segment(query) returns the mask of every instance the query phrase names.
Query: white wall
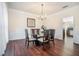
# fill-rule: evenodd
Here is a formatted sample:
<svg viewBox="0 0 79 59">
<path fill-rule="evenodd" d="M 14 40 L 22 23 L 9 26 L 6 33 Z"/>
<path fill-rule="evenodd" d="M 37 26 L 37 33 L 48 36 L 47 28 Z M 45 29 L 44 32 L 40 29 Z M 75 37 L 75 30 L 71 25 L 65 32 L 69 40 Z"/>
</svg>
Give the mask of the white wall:
<svg viewBox="0 0 79 59">
<path fill-rule="evenodd" d="M 6 3 L 0 3 L 0 55 L 4 54 L 4 52 L 6 48 L 6 46 L 8 42 L 8 15 L 7 11 L 8 13 Z"/>
<path fill-rule="evenodd" d="M 79 43 L 79 5 L 75 6 L 71 8 L 65 9 L 61 11 L 56 13 L 57 14 L 53 14 L 47 17 L 49 18 L 45 21 L 47 21 L 46 25 L 51 28 L 55 28 L 56 30 L 56 36 L 55 37 L 63 39 L 62 38 L 62 25 L 63 27 L 62 23 L 62 19 L 65 17 L 73 16 L 74 18 L 74 41 L 75 43 Z"/>
<path fill-rule="evenodd" d="M 60 17 L 61 16 L 52 15 L 47 17 L 49 18 L 44 22 L 46 22 L 45 25 L 46 25 L 48 29 L 52 28 L 56 30 L 55 33 L 55 38 L 57 38 L 61 39 L 62 37 L 62 29 L 61 31 L 62 27 L 62 23 Z"/>
<path fill-rule="evenodd" d="M 26 28 L 30 29 L 27 27 L 27 17 L 35 18 L 36 20 L 35 19 L 36 28 L 40 28 L 41 24 L 42 26 L 41 20 L 38 20 L 37 15 L 25 12 L 14 9 L 9 8 L 9 12 L 8 10 L 9 14 L 9 38 L 10 40 L 23 39 L 25 38 L 25 28 Z"/>
</svg>

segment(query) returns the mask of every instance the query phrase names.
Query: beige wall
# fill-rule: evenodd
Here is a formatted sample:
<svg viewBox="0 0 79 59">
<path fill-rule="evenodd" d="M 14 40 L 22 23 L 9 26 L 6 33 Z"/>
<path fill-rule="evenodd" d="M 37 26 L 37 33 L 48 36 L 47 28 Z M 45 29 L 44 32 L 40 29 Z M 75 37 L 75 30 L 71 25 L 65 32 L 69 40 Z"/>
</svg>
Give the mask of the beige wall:
<svg viewBox="0 0 79 59">
<path fill-rule="evenodd" d="M 62 24 L 62 19 L 65 17 L 73 16 L 74 18 L 74 42 L 79 43 L 79 5 L 77 6 L 75 6 L 71 8 L 66 9 L 62 11 L 55 13 L 57 14 L 53 14 L 47 17 L 49 18 L 46 20 L 46 24 L 48 28 L 50 27 L 51 28 L 55 28 L 56 30 L 56 36 L 54 37 L 61 38 L 62 38 L 62 31 L 61 32 L 62 28 L 63 25 Z M 59 35 L 60 33 L 61 35 Z M 59 33 L 59 34 L 58 35 L 58 33 Z"/>
<path fill-rule="evenodd" d="M 74 42 L 79 43 L 79 35 L 78 37 L 79 33 L 78 34 L 79 30 L 79 26 L 78 28 L 79 24 L 79 6 L 74 6 L 74 7 L 66 9 L 63 10 L 54 14 L 48 16 L 46 20 L 41 21 L 40 19 L 39 21 L 37 17 L 39 16 L 29 13 L 20 11 L 13 9 L 9 9 L 9 35 L 10 37 L 8 38 L 13 39 L 17 39 L 21 38 L 19 39 L 24 38 L 25 33 L 24 35 L 24 29 L 27 28 L 27 22 L 26 21 L 27 17 L 31 17 L 36 18 L 36 27 L 39 27 L 40 28 L 42 24 L 44 24 L 48 27 L 46 28 L 52 28 L 56 29 L 56 32 L 55 37 L 61 39 L 62 39 L 62 33 L 63 25 L 62 20 L 64 17 L 68 17 L 73 16 L 74 18 Z"/>
<path fill-rule="evenodd" d="M 31 29 L 27 27 L 27 17 L 35 18 L 36 20 L 35 21 L 36 27 L 34 28 L 40 28 L 41 24 L 41 20 L 38 20 L 37 15 L 25 12 L 14 9 L 9 9 L 9 39 L 11 40 L 20 39 L 24 39 L 25 37 L 25 31 L 24 33 L 25 29 L 26 28 Z"/>
</svg>

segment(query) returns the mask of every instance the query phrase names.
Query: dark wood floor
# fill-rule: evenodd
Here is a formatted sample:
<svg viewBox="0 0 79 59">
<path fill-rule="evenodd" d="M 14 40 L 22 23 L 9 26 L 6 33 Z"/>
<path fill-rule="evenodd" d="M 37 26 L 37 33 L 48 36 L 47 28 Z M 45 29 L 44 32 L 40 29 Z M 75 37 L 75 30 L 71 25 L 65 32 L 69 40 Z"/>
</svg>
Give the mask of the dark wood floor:
<svg viewBox="0 0 79 59">
<path fill-rule="evenodd" d="M 49 50 L 48 48 L 44 50 L 43 50 L 41 46 L 32 45 L 32 43 L 31 43 L 29 48 L 28 48 L 24 45 L 25 41 L 24 39 L 20 40 L 9 41 L 9 43 L 8 43 L 6 51 L 4 55 L 7 56 L 78 56 L 79 54 L 79 45 L 73 44 L 73 47 L 69 47 L 65 46 L 68 44 L 63 44 L 65 43 L 61 40 L 56 39 L 55 41 L 55 45 L 53 45 L 52 41 L 51 43 L 51 47 Z"/>
</svg>

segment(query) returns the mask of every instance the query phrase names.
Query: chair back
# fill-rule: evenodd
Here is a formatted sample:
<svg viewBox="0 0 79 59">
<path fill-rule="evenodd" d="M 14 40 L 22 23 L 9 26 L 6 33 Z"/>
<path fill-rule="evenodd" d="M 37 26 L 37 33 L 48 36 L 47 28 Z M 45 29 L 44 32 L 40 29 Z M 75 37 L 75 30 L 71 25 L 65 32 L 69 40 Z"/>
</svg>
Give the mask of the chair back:
<svg viewBox="0 0 79 59">
<path fill-rule="evenodd" d="M 32 36 L 35 37 L 35 36 L 40 34 L 39 30 L 40 32 L 40 29 L 31 29 Z"/>
<path fill-rule="evenodd" d="M 50 30 L 45 30 L 44 33 L 44 37 L 43 41 L 49 41 L 50 40 L 49 31 Z"/>
<path fill-rule="evenodd" d="M 49 29 L 49 34 L 51 39 L 54 39 L 55 33 L 55 29 Z"/>
<path fill-rule="evenodd" d="M 28 30 L 29 29 L 25 29 L 25 38 L 28 39 L 29 39 Z"/>
</svg>

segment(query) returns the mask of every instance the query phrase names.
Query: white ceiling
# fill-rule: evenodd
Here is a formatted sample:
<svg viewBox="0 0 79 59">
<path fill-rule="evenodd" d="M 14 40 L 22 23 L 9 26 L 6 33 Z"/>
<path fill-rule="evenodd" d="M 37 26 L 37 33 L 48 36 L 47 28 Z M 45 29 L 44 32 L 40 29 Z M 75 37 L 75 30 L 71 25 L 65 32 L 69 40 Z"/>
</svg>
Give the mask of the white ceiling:
<svg viewBox="0 0 79 59">
<path fill-rule="evenodd" d="M 41 14 L 41 6 L 42 2 L 9 2 L 7 3 L 9 8 L 13 8 L 19 10 L 32 13 L 40 15 L 38 14 Z M 65 9 L 67 8 L 65 8 L 62 7 L 68 5 L 68 7 L 66 7 L 69 8 L 79 4 L 79 2 L 46 2 L 44 3 L 43 1 L 44 7 L 44 13 L 48 15 L 51 14 L 58 12 L 64 9 Z"/>
</svg>

